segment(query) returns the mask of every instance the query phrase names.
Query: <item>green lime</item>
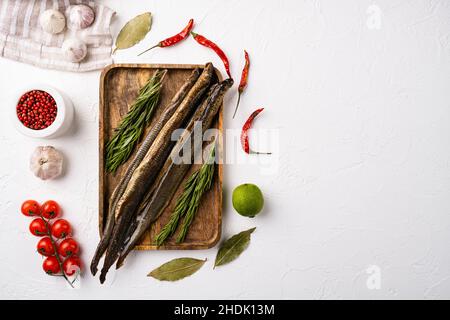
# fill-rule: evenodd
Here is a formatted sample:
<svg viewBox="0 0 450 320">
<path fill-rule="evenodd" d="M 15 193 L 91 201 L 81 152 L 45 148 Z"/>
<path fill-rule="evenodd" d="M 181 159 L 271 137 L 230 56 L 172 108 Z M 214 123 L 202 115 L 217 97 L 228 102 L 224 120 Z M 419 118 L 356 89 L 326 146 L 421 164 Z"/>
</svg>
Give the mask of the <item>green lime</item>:
<svg viewBox="0 0 450 320">
<path fill-rule="evenodd" d="M 257 215 L 262 209 L 264 205 L 264 200 L 263 195 L 259 187 L 253 184 L 242 184 L 235 188 L 232 195 L 232 201 L 234 209 L 241 215 L 248 217 L 253 217 Z"/>
</svg>

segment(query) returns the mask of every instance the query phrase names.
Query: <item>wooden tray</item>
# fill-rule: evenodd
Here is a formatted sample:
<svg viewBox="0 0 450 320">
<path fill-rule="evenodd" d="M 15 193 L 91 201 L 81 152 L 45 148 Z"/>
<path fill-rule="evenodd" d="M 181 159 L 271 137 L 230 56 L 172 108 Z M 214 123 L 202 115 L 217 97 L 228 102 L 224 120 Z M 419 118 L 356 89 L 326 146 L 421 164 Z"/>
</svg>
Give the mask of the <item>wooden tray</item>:
<svg viewBox="0 0 450 320">
<path fill-rule="evenodd" d="M 117 126 L 132 104 L 141 88 L 157 69 L 167 69 L 168 71 L 163 82 L 159 105 L 153 116 L 152 121 L 146 130 L 146 134 L 157 120 L 164 109 L 174 95 L 183 84 L 193 69 L 203 65 L 148 64 L 113 64 L 103 70 L 100 80 L 99 157 L 99 226 L 101 235 L 103 228 L 103 220 L 108 211 L 108 201 L 116 185 L 128 166 L 131 159 L 120 167 L 114 175 L 105 173 L 104 166 L 104 153 L 105 145 L 112 135 L 113 129 Z M 177 233 L 162 246 L 158 249 L 206 249 L 212 247 L 219 241 L 221 234 L 222 206 L 222 186 L 223 168 L 219 163 L 216 167 L 213 186 L 203 197 L 201 204 L 184 242 L 180 244 L 176 244 L 175 240 Z M 167 222 L 184 185 L 184 180 L 177 191 L 170 204 L 159 218 L 153 224 L 135 249 L 142 250 L 155 250 L 159 248 L 151 244 L 155 236 Z M 214 126 L 222 131 L 223 117 L 222 106 Z M 194 170 L 198 169 L 200 165 L 194 164 L 186 175 L 185 181 Z M 216 70 L 217 76 L 221 79 L 220 73 Z"/>
</svg>

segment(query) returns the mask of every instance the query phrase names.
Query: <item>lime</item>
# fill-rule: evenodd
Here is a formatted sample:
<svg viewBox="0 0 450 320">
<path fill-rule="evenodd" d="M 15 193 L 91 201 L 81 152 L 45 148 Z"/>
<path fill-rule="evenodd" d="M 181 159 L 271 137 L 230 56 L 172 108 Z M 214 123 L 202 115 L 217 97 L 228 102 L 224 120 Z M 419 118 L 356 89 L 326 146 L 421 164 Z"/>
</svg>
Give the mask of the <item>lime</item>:
<svg viewBox="0 0 450 320">
<path fill-rule="evenodd" d="M 248 217 L 253 217 L 257 215 L 262 209 L 264 205 L 264 200 L 263 195 L 259 187 L 253 184 L 245 183 L 247 184 L 242 184 L 235 188 L 232 195 L 232 201 L 234 209 L 241 215 Z"/>
</svg>

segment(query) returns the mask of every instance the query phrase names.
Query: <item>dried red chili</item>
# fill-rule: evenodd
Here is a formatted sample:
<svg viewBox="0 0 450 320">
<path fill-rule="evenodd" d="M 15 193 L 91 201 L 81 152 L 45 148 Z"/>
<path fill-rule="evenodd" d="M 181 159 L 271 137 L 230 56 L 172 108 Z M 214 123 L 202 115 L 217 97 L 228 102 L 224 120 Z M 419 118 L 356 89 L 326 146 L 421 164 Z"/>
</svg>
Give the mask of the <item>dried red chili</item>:
<svg viewBox="0 0 450 320">
<path fill-rule="evenodd" d="M 33 90 L 22 95 L 16 107 L 17 118 L 21 121 L 23 125 L 31 129 L 40 130 L 47 128 L 55 121 L 57 114 L 57 107 L 55 99 L 47 92 L 39 90 Z"/>
<path fill-rule="evenodd" d="M 139 54 L 139 56 L 149 51 L 154 48 L 159 47 L 168 47 L 176 44 L 188 37 L 189 33 L 193 27 L 194 21 L 193 19 L 190 19 L 186 27 L 179 33 L 173 36 L 159 42 L 159 43 Z"/>
<path fill-rule="evenodd" d="M 203 36 L 193 32 L 191 32 L 192 35 L 196 41 L 200 44 L 213 50 L 219 57 L 222 61 L 229 77 L 229 78 L 233 78 L 232 77 L 230 72 L 229 61 L 227 57 L 221 48 L 216 44 Z"/>
<path fill-rule="evenodd" d="M 240 83 L 238 89 L 238 98 L 237 102 L 233 116 L 233 120 L 235 116 L 238 109 L 239 104 L 241 95 L 244 89 L 247 85 L 248 79 L 248 74 L 250 65 L 250 61 L 249 56 L 246 50 L 244 50 L 245 58 L 245 64 L 243 69 L 242 72 Z"/>
<path fill-rule="evenodd" d="M 248 154 L 271 154 L 271 152 L 259 152 L 251 150 L 249 145 L 249 141 L 248 132 L 252 125 L 253 121 L 259 113 L 263 111 L 264 109 L 265 108 L 261 108 L 256 110 L 249 116 L 249 117 L 242 128 L 241 137 L 241 144 L 244 151 Z"/>
</svg>

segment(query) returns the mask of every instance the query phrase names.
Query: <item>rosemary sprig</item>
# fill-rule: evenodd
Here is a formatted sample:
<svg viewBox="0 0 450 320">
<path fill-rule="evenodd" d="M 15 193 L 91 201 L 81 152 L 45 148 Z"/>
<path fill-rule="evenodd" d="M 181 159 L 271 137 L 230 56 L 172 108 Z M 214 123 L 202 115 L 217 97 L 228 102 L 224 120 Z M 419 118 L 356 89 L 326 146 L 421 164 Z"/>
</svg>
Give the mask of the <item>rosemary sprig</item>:
<svg viewBox="0 0 450 320">
<path fill-rule="evenodd" d="M 160 71 L 158 70 L 140 90 L 138 96 L 131 107 L 129 111 L 122 120 L 118 127 L 114 130 L 114 134 L 110 141 L 106 144 L 106 171 L 114 173 L 120 165 L 127 161 L 137 143 L 143 134 L 145 127 L 149 123 L 158 103 L 160 94 L 161 84 L 166 71 Z"/>
<path fill-rule="evenodd" d="M 197 213 L 200 203 L 201 198 L 206 191 L 210 189 L 213 180 L 215 164 L 214 165 L 215 153 L 215 145 L 214 145 L 211 152 L 210 157 L 206 163 L 202 165 L 196 180 L 198 180 L 195 186 L 189 205 L 188 209 L 184 217 L 183 223 L 182 225 L 176 241 L 179 243 L 183 242 L 196 213 Z"/>
<path fill-rule="evenodd" d="M 190 226 L 199 207 L 202 195 L 211 187 L 213 179 L 215 166 L 215 150 L 216 144 L 212 148 L 208 159 L 202 166 L 202 167 L 191 175 L 185 184 L 182 195 L 178 199 L 174 210 L 169 221 L 155 238 L 156 245 L 161 246 L 167 238 L 174 234 L 178 226 L 180 219 L 184 217 L 179 234 L 177 238 L 177 243 L 183 242 L 185 238 Z"/>
</svg>

